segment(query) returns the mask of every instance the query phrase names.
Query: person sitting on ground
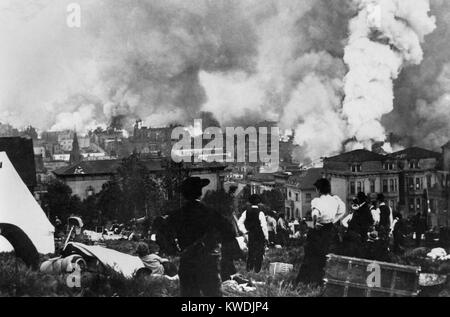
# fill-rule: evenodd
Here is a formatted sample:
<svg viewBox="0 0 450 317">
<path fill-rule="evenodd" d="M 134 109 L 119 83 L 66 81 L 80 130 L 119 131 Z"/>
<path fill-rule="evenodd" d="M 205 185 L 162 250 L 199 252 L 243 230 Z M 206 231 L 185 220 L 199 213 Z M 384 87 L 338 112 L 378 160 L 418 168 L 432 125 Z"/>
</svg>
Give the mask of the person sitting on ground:
<svg viewBox="0 0 450 317">
<path fill-rule="evenodd" d="M 398 254 L 402 254 L 404 252 L 405 246 L 405 242 L 407 230 L 405 222 L 402 217 L 401 213 L 397 213 L 394 215 L 393 228 L 393 242 L 394 244 L 393 249 L 394 253 Z"/>
<path fill-rule="evenodd" d="M 136 253 L 141 259 L 145 267 L 151 270 L 152 275 L 167 275 L 172 277 L 176 275 L 176 269 L 172 263 L 167 259 L 159 257 L 159 245 L 153 242 L 149 244 L 141 242 L 137 247 Z"/>
</svg>

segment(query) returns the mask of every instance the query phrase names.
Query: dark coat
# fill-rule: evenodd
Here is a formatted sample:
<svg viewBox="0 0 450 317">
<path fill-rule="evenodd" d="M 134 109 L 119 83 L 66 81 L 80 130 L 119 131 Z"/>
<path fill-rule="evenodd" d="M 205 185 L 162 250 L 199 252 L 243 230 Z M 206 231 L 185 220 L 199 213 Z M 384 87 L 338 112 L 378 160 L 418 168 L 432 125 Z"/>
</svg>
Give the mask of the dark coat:
<svg viewBox="0 0 450 317">
<path fill-rule="evenodd" d="M 380 226 L 386 227 L 390 227 L 390 218 L 391 212 L 389 207 L 385 205 L 382 205 L 379 207 L 380 211 Z"/>
<path fill-rule="evenodd" d="M 182 208 L 171 213 L 167 219 L 167 223 L 172 233 L 172 236 L 178 240 L 179 246 L 183 252 L 195 245 L 202 245 L 205 252 L 213 252 L 218 249 L 220 243 L 235 239 L 235 233 L 232 224 L 223 216 L 217 212 L 210 209 L 202 203 L 197 201 L 188 201 Z"/>
<path fill-rule="evenodd" d="M 353 232 L 359 234 L 361 239 L 365 241 L 367 237 L 367 234 L 373 224 L 373 218 L 370 210 L 368 204 L 364 204 L 364 205 L 354 212 L 351 220 L 349 223 L 348 231 Z"/>
</svg>

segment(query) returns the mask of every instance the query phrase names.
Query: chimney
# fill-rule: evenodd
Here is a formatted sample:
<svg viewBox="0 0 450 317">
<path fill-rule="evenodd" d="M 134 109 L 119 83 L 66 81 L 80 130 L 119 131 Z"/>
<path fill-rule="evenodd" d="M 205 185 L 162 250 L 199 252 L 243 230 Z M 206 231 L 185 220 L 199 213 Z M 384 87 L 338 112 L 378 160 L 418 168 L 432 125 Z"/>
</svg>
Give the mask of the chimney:
<svg viewBox="0 0 450 317">
<path fill-rule="evenodd" d="M 442 150 L 443 156 L 442 155 L 443 163 L 443 169 L 446 171 L 450 171 L 450 142 L 449 142 L 442 146 Z"/>
</svg>

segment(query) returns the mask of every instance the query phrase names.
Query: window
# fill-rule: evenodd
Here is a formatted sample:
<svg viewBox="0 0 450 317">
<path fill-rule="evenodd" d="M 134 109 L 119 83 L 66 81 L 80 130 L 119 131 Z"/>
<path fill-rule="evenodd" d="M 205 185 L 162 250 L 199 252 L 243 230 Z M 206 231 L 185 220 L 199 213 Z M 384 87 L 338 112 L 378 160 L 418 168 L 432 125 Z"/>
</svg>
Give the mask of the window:
<svg viewBox="0 0 450 317">
<path fill-rule="evenodd" d="M 91 186 L 89 186 L 86 190 L 86 196 L 89 197 L 94 195 L 95 193 L 94 188 Z"/>
<path fill-rule="evenodd" d="M 423 186 L 422 182 L 422 178 L 416 178 L 416 190 L 421 190 Z"/>
<path fill-rule="evenodd" d="M 392 179 L 389 180 L 390 192 L 395 192 L 395 187 L 394 180 Z"/>
<path fill-rule="evenodd" d="M 363 188 L 362 183 L 363 182 L 359 181 L 357 183 L 357 191 L 358 193 L 363 191 Z"/>
<path fill-rule="evenodd" d="M 414 190 L 414 178 L 410 177 L 408 179 L 408 186 L 410 190 Z"/>
<path fill-rule="evenodd" d="M 288 194 L 289 198 L 291 198 L 292 194 L 290 190 L 289 189 Z"/>
<path fill-rule="evenodd" d="M 410 212 L 415 212 L 415 206 L 414 199 L 409 199 L 408 201 Z"/>
<path fill-rule="evenodd" d="M 370 191 L 371 193 L 375 193 L 376 192 L 375 187 L 375 180 L 370 180 Z"/>
<path fill-rule="evenodd" d="M 383 180 L 383 193 L 387 193 L 388 191 L 388 180 Z"/>
<path fill-rule="evenodd" d="M 297 193 L 295 193 L 295 201 L 298 202 L 299 200 L 299 194 Z"/>
<path fill-rule="evenodd" d="M 385 170 L 394 170 L 395 166 L 395 164 L 391 162 L 387 163 L 384 163 L 383 166 Z"/>
<path fill-rule="evenodd" d="M 362 167 L 361 164 L 354 164 L 351 166 L 351 170 L 353 173 L 360 172 L 362 171 Z"/>
<path fill-rule="evenodd" d="M 419 167 L 419 163 L 420 162 L 416 161 L 413 160 L 409 162 L 409 168 L 412 169 L 418 169 Z"/>
<path fill-rule="evenodd" d="M 356 194 L 355 191 L 355 182 L 350 182 L 350 191 L 351 195 L 355 195 Z"/>
<path fill-rule="evenodd" d="M 306 196 L 306 202 L 307 204 L 311 203 L 312 199 L 312 195 L 309 193 L 307 193 Z"/>
<path fill-rule="evenodd" d="M 398 192 L 398 179 L 395 179 L 394 182 L 394 188 L 395 190 L 393 191 Z"/>
<path fill-rule="evenodd" d="M 416 201 L 416 209 L 417 211 L 421 211 L 422 207 L 421 199 L 419 198 L 417 198 Z"/>
<path fill-rule="evenodd" d="M 428 175 L 426 176 L 427 188 L 431 188 L 432 187 L 431 182 L 431 175 Z"/>
</svg>

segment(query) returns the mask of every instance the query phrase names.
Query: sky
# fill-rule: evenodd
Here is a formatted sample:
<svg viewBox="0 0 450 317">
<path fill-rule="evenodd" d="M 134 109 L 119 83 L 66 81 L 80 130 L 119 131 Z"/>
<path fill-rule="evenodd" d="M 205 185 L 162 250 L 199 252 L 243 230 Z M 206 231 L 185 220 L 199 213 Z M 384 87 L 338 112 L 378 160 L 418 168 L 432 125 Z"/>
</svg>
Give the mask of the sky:
<svg viewBox="0 0 450 317">
<path fill-rule="evenodd" d="M 106 127 L 114 117 L 121 116 L 128 130 L 136 119 L 142 119 L 145 125 L 162 126 L 172 123 L 193 124 L 194 119 L 206 114 L 223 126 L 251 125 L 263 120 L 276 120 L 282 130 L 294 131 L 296 141 L 304 150 L 301 155 L 312 160 L 341 151 L 344 143 L 350 148 L 370 147 L 374 141 L 387 141 L 387 150 L 415 144 L 435 148 L 447 142 L 450 135 L 449 88 L 450 63 L 449 42 L 450 4 L 444 0 L 417 0 L 412 6 L 409 0 L 161 0 L 88 0 L 76 1 L 54 0 L 0 0 L 0 121 L 20 128 L 31 124 L 41 130 L 75 129 L 82 133 L 99 126 Z M 68 6 L 73 2 L 81 7 L 81 24 L 79 28 L 67 26 Z M 380 26 L 373 22 L 373 6 L 380 8 Z"/>
</svg>

